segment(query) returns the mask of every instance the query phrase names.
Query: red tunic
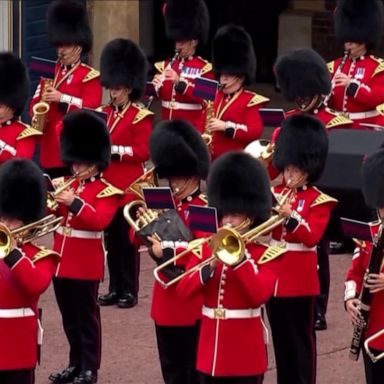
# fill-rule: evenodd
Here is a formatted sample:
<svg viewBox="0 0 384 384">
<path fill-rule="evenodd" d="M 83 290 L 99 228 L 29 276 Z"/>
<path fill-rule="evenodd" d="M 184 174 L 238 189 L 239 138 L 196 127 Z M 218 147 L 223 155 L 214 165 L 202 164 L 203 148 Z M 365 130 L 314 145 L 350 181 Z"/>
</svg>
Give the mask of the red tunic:
<svg viewBox="0 0 384 384">
<path fill-rule="evenodd" d="M 56 272 L 56 277 L 84 280 L 100 280 L 104 277 L 105 252 L 103 234 L 104 229 L 109 225 L 120 203 L 121 195 L 121 191 L 103 180 L 98 178 L 91 178 L 84 182 L 75 181 L 72 186 L 75 190 L 77 200 L 81 202 L 80 208 L 76 213 L 70 212 L 67 206 L 60 204 L 56 214 L 64 217 L 62 225 L 54 234 L 54 250 L 61 255 L 61 260 Z"/>
<path fill-rule="evenodd" d="M 153 291 L 151 315 L 156 324 L 162 326 L 193 326 L 201 317 L 202 295 L 197 295 L 186 300 L 178 295 L 177 290 L 177 283 L 165 289 L 155 280 Z M 176 203 L 178 212 L 185 223 L 188 225 L 189 221 L 188 218 L 189 213 L 188 209 L 189 205 L 197 205 L 204 206 L 207 202 L 198 195 L 189 201 L 181 202 Z M 181 262 L 186 264 L 188 260 L 188 256 L 186 255 L 185 260 L 180 260 Z M 195 237 L 197 237 L 201 234 L 194 233 Z M 177 253 L 183 250 L 180 246 Z"/>
<path fill-rule="evenodd" d="M 372 246 L 372 242 L 363 242 L 356 250 L 353 257 L 351 266 L 347 273 L 346 280 L 346 287 L 353 281 L 356 285 L 353 290 L 354 292 L 346 290 L 346 297 L 351 298 L 358 297 L 362 287 L 364 275 L 368 266 Z M 368 322 L 365 334 L 365 338 L 369 337 L 384 328 L 384 312 L 383 308 L 384 298 L 384 291 L 380 291 L 372 294 L 372 299 Z M 384 335 L 369 343 L 370 348 L 373 348 L 380 351 L 384 351 Z M 379 223 L 373 229 L 373 236 L 379 231 Z M 382 274 L 384 271 L 384 265 L 381 270 Z"/>
<path fill-rule="evenodd" d="M 110 132 L 112 144 L 112 160 L 110 166 L 103 172 L 103 177 L 113 185 L 122 190 L 126 190 L 134 181 L 144 173 L 144 162 L 149 159 L 149 153 L 148 142 L 152 129 L 153 113 L 134 103 L 130 103 L 120 112 L 115 112 L 114 107 L 109 105 L 102 108 L 108 114 L 107 124 Z M 131 195 L 126 195 L 127 197 L 121 201 L 123 206 Z"/>
<path fill-rule="evenodd" d="M 212 376 L 253 376 L 263 374 L 267 368 L 267 355 L 266 342 L 264 338 L 264 327 L 261 315 L 247 318 L 230 318 L 222 319 L 207 315 L 203 313 L 198 347 L 197 370 Z M 229 267 L 219 262 L 211 278 L 204 284 L 200 270 L 182 279 L 178 286 L 178 291 L 181 296 L 189 298 L 201 292 L 204 296 L 204 307 L 211 309 L 222 308 L 226 310 L 244 310 L 257 309 L 272 296 L 275 288 L 276 276 L 272 267 L 273 262 L 257 266 L 257 262 L 268 248 L 263 245 L 256 243 L 247 245 L 246 259 L 236 267 Z M 211 256 L 211 250 L 207 247 L 203 247 L 203 260 Z M 200 261 L 195 258 L 190 261 L 190 268 Z"/>
<path fill-rule="evenodd" d="M 178 92 L 171 81 L 165 80 L 162 86 L 158 91 L 158 95 L 162 101 L 162 120 L 184 119 L 191 123 L 202 133 L 205 128 L 205 114 L 206 102 L 201 98 L 193 95 L 195 79 L 199 77 L 214 79 L 214 75 L 212 71 L 212 65 L 207 61 L 198 56 L 174 61 L 172 68 L 180 75 L 180 81 L 185 83 L 182 92 Z M 171 60 L 155 63 L 155 67 L 160 74 L 168 67 Z"/>
<path fill-rule="evenodd" d="M 292 206 L 294 213 L 291 219 L 284 225 L 276 227 L 272 232 L 272 245 L 279 244 L 284 245 L 287 252 L 276 261 L 279 265 L 279 270 L 277 288 L 275 294 L 276 297 L 291 297 L 317 295 L 319 294 L 319 283 L 317 267 L 317 254 L 316 247 L 323 235 L 330 217 L 331 211 L 335 206 L 337 201 L 331 197 L 324 194 L 315 187 L 307 185 L 297 190 Z M 281 193 L 285 194 L 286 190 L 283 185 L 279 185 L 273 188 L 273 192 L 278 198 Z"/>
<path fill-rule="evenodd" d="M 13 251 L 4 259 L 0 259 L 0 357 L 0 370 L 13 370 L 32 369 L 36 366 L 37 360 L 38 326 L 38 301 L 40 296 L 48 287 L 54 274 L 56 266 L 59 260 L 59 256 L 51 250 L 44 249 L 29 243 Z M 4 310 L 17 310 L 22 311 L 25 307 L 25 316 L 5 317 Z M 31 312 L 30 316 L 27 311 Z"/>
<path fill-rule="evenodd" d="M 70 69 L 63 71 L 60 65 L 56 63 L 54 83 L 54 87 L 63 94 L 73 97 L 70 101 L 59 108 L 59 103 L 50 103 L 50 109 L 47 116 L 44 133 L 42 137 L 40 158 L 41 164 L 44 168 L 51 168 L 63 166 L 60 155 L 60 147 L 59 138 L 60 124 L 65 114 L 78 109 L 85 108 L 94 109 L 101 105 L 102 90 L 99 78 L 100 73 L 88 65 L 79 62 Z M 41 100 L 41 95 L 42 81 L 41 81 L 31 101 L 30 108 L 30 114 L 32 114 L 32 109 L 35 104 Z"/>
<path fill-rule="evenodd" d="M 19 121 L 11 121 L 0 126 L 0 164 L 12 158 L 17 157 L 29 159 L 32 159 L 36 145 L 40 139 L 42 133 Z"/>
<path fill-rule="evenodd" d="M 343 58 L 339 58 L 327 64 L 332 77 L 338 72 L 346 74 L 352 79 L 352 84 L 347 89 L 342 86 L 333 87 L 332 94 L 327 104 L 334 110 L 342 112 L 354 122 L 353 128 L 367 128 L 359 125 L 362 123 L 384 125 L 384 117 L 379 114 L 376 107 L 384 102 L 384 60 L 371 55 L 367 55 L 354 59 L 348 58 L 342 68 L 339 68 Z M 353 115 L 353 113 L 369 113 L 365 116 Z"/>
<path fill-rule="evenodd" d="M 212 156 L 212 161 L 224 153 L 231 150 L 240 150 L 245 148 L 248 143 L 260 138 L 263 128 L 263 124 L 260 116 L 259 109 L 267 103 L 269 99 L 248 90 L 241 90 L 228 99 L 226 95 L 220 91 L 217 95 L 213 107 L 214 117 L 228 123 L 233 134 L 228 136 L 223 132 L 213 132 L 211 148 Z"/>
</svg>

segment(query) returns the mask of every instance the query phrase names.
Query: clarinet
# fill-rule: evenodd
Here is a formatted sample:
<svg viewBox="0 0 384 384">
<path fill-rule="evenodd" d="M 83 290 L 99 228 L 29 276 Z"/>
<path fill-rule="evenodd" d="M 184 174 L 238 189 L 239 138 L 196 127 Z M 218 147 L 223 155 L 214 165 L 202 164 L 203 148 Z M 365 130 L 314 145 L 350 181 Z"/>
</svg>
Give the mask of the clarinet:
<svg viewBox="0 0 384 384">
<path fill-rule="evenodd" d="M 171 69 L 176 60 L 179 58 L 180 52 L 178 49 L 175 49 L 175 51 L 174 55 L 170 61 L 167 66 L 162 73 L 160 77 L 161 81 L 161 84 L 157 87 L 156 88 L 156 92 L 158 92 L 161 87 L 162 86 L 165 79 L 165 75 L 164 74 L 167 69 Z"/>
<path fill-rule="evenodd" d="M 368 279 L 368 275 L 372 273 L 380 273 L 383 260 L 384 244 L 384 233 L 382 225 L 379 232 L 374 238 L 370 255 L 368 266 L 365 272 L 363 280 L 363 285 L 359 297 L 360 303 L 359 307 L 360 313 L 357 324 L 354 327 L 352 340 L 349 353 L 349 358 L 352 360 L 357 361 L 363 344 L 363 340 L 369 316 L 372 298 L 372 294 L 369 288 L 365 288 L 365 283 Z"/>
<path fill-rule="evenodd" d="M 335 85 L 333 80 L 335 77 L 337 75 L 342 72 L 342 70 L 349 56 L 349 50 L 345 50 L 347 51 L 344 51 L 344 55 L 341 62 L 336 70 L 334 75 L 332 79 L 332 85 L 330 93 L 326 96 L 323 102 L 324 105 L 327 106 L 329 100 L 332 95 Z"/>
</svg>

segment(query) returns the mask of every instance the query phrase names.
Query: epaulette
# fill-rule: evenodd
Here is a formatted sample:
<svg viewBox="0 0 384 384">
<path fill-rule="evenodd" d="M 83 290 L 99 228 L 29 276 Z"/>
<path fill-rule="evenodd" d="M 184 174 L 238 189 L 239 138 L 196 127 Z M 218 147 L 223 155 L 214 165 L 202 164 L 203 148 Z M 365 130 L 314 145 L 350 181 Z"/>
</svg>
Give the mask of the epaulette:
<svg viewBox="0 0 384 384">
<path fill-rule="evenodd" d="M 202 193 L 199 195 L 199 198 L 206 204 L 208 204 L 208 198 L 206 194 Z"/>
<path fill-rule="evenodd" d="M 377 65 L 371 77 L 372 78 L 378 74 L 384 71 L 384 60 L 383 60 L 380 58 L 375 57 L 374 55 L 370 55 L 370 58 L 377 62 Z"/>
<path fill-rule="evenodd" d="M 247 107 L 253 107 L 253 106 L 268 102 L 270 101 L 270 99 L 258 94 L 254 93 L 254 95 L 249 102 L 248 101 Z"/>
<path fill-rule="evenodd" d="M 17 137 L 16 140 L 20 140 L 31 136 L 43 135 L 43 132 L 42 132 L 31 127 L 27 125 L 25 125 L 25 129 L 22 131 L 20 133 Z"/>
<path fill-rule="evenodd" d="M 326 129 L 330 129 L 339 126 L 349 125 L 353 124 L 353 121 L 347 118 L 343 115 L 336 112 L 328 108 L 326 108 L 326 111 L 330 114 L 334 115 L 335 117 L 330 120 L 325 126 Z"/>
<path fill-rule="evenodd" d="M 46 247 L 41 247 L 34 244 L 34 246 L 35 246 L 40 249 L 32 258 L 32 263 L 36 263 L 36 262 L 41 260 L 46 257 L 51 256 L 55 256 L 59 258 L 60 258 L 60 254 L 50 249 L 44 248 Z"/>
<path fill-rule="evenodd" d="M 328 62 L 327 65 L 328 71 L 332 74 L 334 73 L 335 61 L 330 61 L 332 62 Z"/>
<path fill-rule="evenodd" d="M 204 66 L 201 70 L 200 74 L 201 76 L 207 73 L 212 71 L 212 67 L 213 68 L 211 63 L 199 56 L 197 57 L 206 64 Z"/>
<path fill-rule="evenodd" d="M 376 107 L 376 110 L 382 115 L 384 115 L 384 103 L 379 105 Z"/>
<path fill-rule="evenodd" d="M 148 116 L 154 115 L 154 113 L 143 107 L 135 103 L 136 104 L 132 104 L 137 108 L 137 112 L 132 122 L 132 124 L 136 124 Z"/>
<path fill-rule="evenodd" d="M 257 264 L 264 264 L 269 262 L 277 258 L 286 252 L 286 249 L 277 245 L 273 245 L 275 246 L 266 246 L 268 247 L 258 261 Z"/>
<path fill-rule="evenodd" d="M 120 189 L 115 187 L 104 179 L 100 179 L 106 186 L 104 189 L 97 194 L 97 198 L 103 198 L 112 196 L 117 195 L 123 195 L 124 193 L 125 192 Z"/>
<path fill-rule="evenodd" d="M 165 67 L 165 61 L 160 61 L 162 62 L 156 62 L 154 65 L 157 71 L 161 73 L 164 71 Z"/>
<path fill-rule="evenodd" d="M 310 206 L 311 207 L 312 207 L 324 204 L 330 202 L 338 203 L 338 200 L 322 192 L 315 187 L 314 188 L 320 193 L 317 197 L 312 203 Z"/>
<path fill-rule="evenodd" d="M 100 72 L 97 70 L 85 64 L 81 64 L 86 67 L 90 70 L 87 74 L 83 79 L 82 82 L 84 83 L 94 79 L 100 77 Z"/>
</svg>

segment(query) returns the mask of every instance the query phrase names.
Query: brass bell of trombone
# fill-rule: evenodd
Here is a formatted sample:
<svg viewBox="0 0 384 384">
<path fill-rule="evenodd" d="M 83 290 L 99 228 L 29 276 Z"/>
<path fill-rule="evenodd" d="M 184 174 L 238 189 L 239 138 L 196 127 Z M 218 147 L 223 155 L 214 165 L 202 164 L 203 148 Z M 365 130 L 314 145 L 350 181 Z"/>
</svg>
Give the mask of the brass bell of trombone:
<svg viewBox="0 0 384 384">
<path fill-rule="evenodd" d="M 273 157 L 275 144 L 269 141 L 270 140 L 265 140 L 261 139 L 263 140 L 257 140 L 253 141 L 246 146 L 244 150 L 245 152 L 249 154 L 255 158 L 260 160 L 268 164 L 269 163 L 271 162 Z"/>
<path fill-rule="evenodd" d="M 6 257 L 13 249 L 15 245 L 20 244 L 25 244 L 29 242 L 33 241 L 47 234 L 56 230 L 60 225 L 63 217 L 56 217 L 55 215 L 51 214 L 39 220 L 23 226 L 14 229 L 10 229 L 4 224 L 0 224 L 0 259 Z"/>
</svg>

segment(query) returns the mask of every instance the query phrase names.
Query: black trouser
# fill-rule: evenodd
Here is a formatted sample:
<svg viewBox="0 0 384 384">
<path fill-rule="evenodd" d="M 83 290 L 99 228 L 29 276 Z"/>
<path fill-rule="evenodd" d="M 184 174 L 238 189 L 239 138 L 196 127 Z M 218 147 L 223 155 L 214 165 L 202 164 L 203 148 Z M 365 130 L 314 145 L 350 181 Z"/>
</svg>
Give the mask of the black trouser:
<svg viewBox="0 0 384 384">
<path fill-rule="evenodd" d="M 314 310 L 315 296 L 309 296 L 307 297 L 279 298 L 272 298 L 267 304 L 267 311 L 272 332 L 277 372 L 277 384 L 316 384 L 316 337 L 314 327 Z"/>
<path fill-rule="evenodd" d="M 255 384 L 262 384 L 264 379 L 264 375 L 253 376 L 241 377 L 214 377 L 204 374 L 200 373 L 200 384 Z"/>
<path fill-rule="evenodd" d="M 320 284 L 320 295 L 316 298 L 315 309 L 315 314 L 325 315 L 326 314 L 329 295 L 330 281 L 330 275 L 329 252 L 329 242 L 328 238 L 324 235 L 317 247 L 318 265 L 318 273 Z"/>
<path fill-rule="evenodd" d="M 99 369 L 101 357 L 101 329 L 100 312 L 97 300 L 99 281 L 91 281 L 60 278 L 54 278 L 53 282 L 56 298 L 62 317 L 63 327 L 70 346 L 69 366 L 74 366 L 84 370 L 90 370 L 95 371 Z"/>
<path fill-rule="evenodd" d="M 34 369 L 31 369 L 27 370 L 14 370 L 0 371 L 0 384 L 31 384 L 35 383 L 34 373 Z"/>
<path fill-rule="evenodd" d="M 197 345 L 199 336 L 200 322 L 193 326 L 182 326 L 178 327 L 162 326 L 155 324 L 156 330 L 157 343 L 160 361 L 162 373 L 165 384 L 199 384 L 199 378 L 196 369 Z"/>
<path fill-rule="evenodd" d="M 383 384 L 384 380 L 384 359 L 382 359 L 374 363 L 372 361 L 363 348 L 363 354 L 365 370 L 366 383 L 369 384 Z M 373 354 L 376 355 L 383 352 L 372 349 Z"/>
<path fill-rule="evenodd" d="M 139 276 L 140 260 L 136 248 L 131 242 L 129 238 L 129 225 L 125 219 L 123 213 L 123 208 L 119 208 L 106 231 L 106 237 L 107 257 L 110 280 L 109 283 L 109 292 L 116 292 L 120 295 L 124 293 L 130 293 L 137 297 L 139 286 Z"/>
</svg>

